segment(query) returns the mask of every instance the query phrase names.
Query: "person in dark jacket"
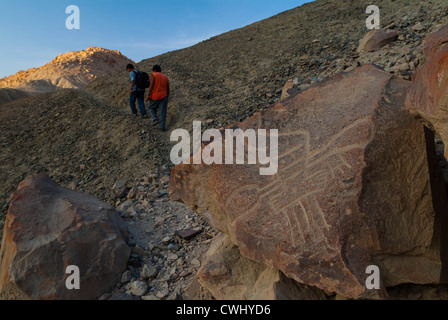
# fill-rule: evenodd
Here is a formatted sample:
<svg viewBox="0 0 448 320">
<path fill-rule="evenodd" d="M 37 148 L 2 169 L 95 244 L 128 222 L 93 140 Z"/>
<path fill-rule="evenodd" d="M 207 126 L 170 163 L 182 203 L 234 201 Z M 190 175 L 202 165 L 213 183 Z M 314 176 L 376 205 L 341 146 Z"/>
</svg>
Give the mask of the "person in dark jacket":
<svg viewBox="0 0 448 320">
<path fill-rule="evenodd" d="M 132 113 L 136 116 L 138 116 L 136 108 L 136 99 L 138 102 L 139 109 L 142 117 L 143 118 L 147 118 L 147 115 L 145 107 L 144 97 L 145 93 L 145 89 L 143 89 L 137 88 L 136 79 L 138 71 L 133 68 L 135 67 L 131 64 L 128 64 L 126 68 L 126 69 L 129 73 L 131 82 L 130 95 L 129 102 L 130 100 L 130 106 Z"/>
</svg>

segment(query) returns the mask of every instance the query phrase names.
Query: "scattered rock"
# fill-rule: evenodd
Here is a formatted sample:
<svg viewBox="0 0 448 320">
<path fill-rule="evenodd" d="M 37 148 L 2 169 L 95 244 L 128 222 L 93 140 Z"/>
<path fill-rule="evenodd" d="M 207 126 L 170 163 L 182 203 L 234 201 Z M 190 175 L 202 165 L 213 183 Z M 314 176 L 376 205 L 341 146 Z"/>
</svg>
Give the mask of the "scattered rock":
<svg viewBox="0 0 448 320">
<path fill-rule="evenodd" d="M 126 270 L 123 274 L 121 279 L 121 283 L 125 284 L 126 283 L 130 282 L 132 279 L 132 273 L 128 270 Z"/>
<path fill-rule="evenodd" d="M 117 181 L 116 181 L 112 189 L 114 190 L 123 188 L 127 187 L 127 180 L 119 180 Z"/>
<path fill-rule="evenodd" d="M 170 236 L 166 236 L 166 237 L 162 239 L 162 243 L 165 244 L 167 244 L 171 242 L 172 240 Z"/>
<path fill-rule="evenodd" d="M 196 267 L 200 267 L 201 266 L 201 262 L 196 258 L 195 258 L 191 260 L 191 265 Z"/>
<path fill-rule="evenodd" d="M 203 231 L 203 229 L 186 229 L 184 230 L 176 230 L 175 233 L 176 235 L 185 240 L 189 240 L 202 233 Z"/>
<path fill-rule="evenodd" d="M 425 27 L 421 24 L 423 23 L 419 22 L 413 26 L 412 29 L 413 30 L 419 32 L 423 31 L 424 29 L 425 31 Z"/>
<path fill-rule="evenodd" d="M 156 294 L 157 297 L 161 299 L 162 299 L 168 296 L 170 293 L 168 289 L 165 289 L 161 291 Z"/>
<path fill-rule="evenodd" d="M 448 112 L 446 107 L 448 103 L 447 88 L 448 90 L 448 78 L 447 74 L 448 68 L 448 46 L 446 43 L 448 40 L 448 26 L 444 26 L 438 31 L 428 37 L 424 44 L 424 55 L 427 60 L 423 66 L 419 68 L 414 77 L 414 80 L 409 90 L 406 100 L 406 108 L 413 114 L 424 120 L 426 125 L 435 130 L 445 142 L 448 142 Z M 448 156 L 448 149 L 445 149 L 445 156 Z"/>
<path fill-rule="evenodd" d="M 171 253 L 169 255 L 168 253 L 167 259 L 171 261 L 174 261 L 178 259 L 179 258 L 178 255 Z"/>
<path fill-rule="evenodd" d="M 98 300 L 108 300 L 113 296 L 109 293 L 106 293 L 102 295 Z"/>
</svg>

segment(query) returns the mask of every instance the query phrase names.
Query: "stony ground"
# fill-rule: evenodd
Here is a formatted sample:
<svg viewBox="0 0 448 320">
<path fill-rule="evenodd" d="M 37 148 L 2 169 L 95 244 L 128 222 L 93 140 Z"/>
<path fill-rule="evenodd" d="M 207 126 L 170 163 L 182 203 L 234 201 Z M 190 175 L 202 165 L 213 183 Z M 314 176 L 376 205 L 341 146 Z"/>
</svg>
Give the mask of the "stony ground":
<svg viewBox="0 0 448 320">
<path fill-rule="evenodd" d="M 201 254 L 216 233 L 202 219 L 182 205 L 168 200 L 167 181 L 172 165 L 169 159 L 169 132 L 163 133 L 151 127 L 151 121 L 130 116 L 127 99 L 128 76 L 124 71 L 90 83 L 87 90 L 63 90 L 39 95 L 0 105 L 0 189 L 1 221 L 3 223 L 11 194 L 23 178 L 32 173 L 45 173 L 60 184 L 75 190 L 88 193 L 114 205 L 120 210 L 129 227 L 133 254 L 128 269 L 114 291 L 101 298 L 105 299 L 171 299 L 185 296 L 186 290 L 200 264 Z M 342 70 L 347 70 L 359 64 L 372 62 L 407 80 L 422 61 L 421 51 L 422 39 L 448 20 L 448 4 L 445 0 L 422 1 L 376 1 L 381 10 L 382 26 L 387 26 L 400 34 L 399 39 L 375 53 L 357 53 L 358 42 L 365 35 L 365 1 L 322 0 L 205 41 L 196 46 L 142 61 L 138 68 L 149 72 L 154 63 L 161 64 L 165 73 L 170 76 L 173 94 L 169 103 L 168 129 L 183 128 L 191 130 L 193 120 L 202 120 L 205 128 L 219 128 L 242 120 L 260 110 L 270 107 L 280 99 L 282 86 L 291 78 L 304 87 Z M 433 290 L 416 286 L 394 288 L 398 299 L 416 295 L 423 299 L 435 295 L 439 298 L 446 296 L 441 286 Z M 189 240 L 181 240 L 175 231 L 202 228 L 202 233 Z"/>
<path fill-rule="evenodd" d="M 210 242 L 217 233 L 202 218 L 182 204 L 170 201 L 168 193 L 168 176 L 162 176 L 156 173 L 152 173 L 130 184 L 125 181 L 117 181 L 114 191 L 116 197 L 124 196 L 116 201 L 117 208 L 129 226 L 130 238 L 128 244 L 133 248 L 128 268 L 113 292 L 104 295 L 101 299 L 110 299 L 114 300 L 131 299 L 156 300 L 165 299 L 181 299 L 186 297 L 186 290 L 194 278 L 201 264 L 201 256 L 207 249 Z"/>
</svg>

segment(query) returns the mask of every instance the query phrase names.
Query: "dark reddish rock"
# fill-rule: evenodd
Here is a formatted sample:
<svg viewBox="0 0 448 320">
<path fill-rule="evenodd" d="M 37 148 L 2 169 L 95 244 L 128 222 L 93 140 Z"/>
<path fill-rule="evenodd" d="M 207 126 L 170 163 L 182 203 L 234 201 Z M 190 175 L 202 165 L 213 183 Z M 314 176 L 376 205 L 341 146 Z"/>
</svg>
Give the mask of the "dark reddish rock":
<svg viewBox="0 0 448 320">
<path fill-rule="evenodd" d="M 127 236 L 127 230 L 115 208 L 89 195 L 75 192 L 61 187 L 44 175 L 33 175 L 22 181 L 13 196 L 6 218 L 0 255 L 0 299 L 97 299 L 106 292 L 112 291 L 116 283 L 120 281 L 122 273 L 126 270 L 130 249 L 124 241 Z M 79 266 L 80 275 L 80 290 L 67 290 L 65 283 L 67 278 L 66 269 L 69 265 Z"/>
<path fill-rule="evenodd" d="M 436 283 L 440 281 L 442 269 L 440 235 L 441 226 L 440 208 L 446 208 L 446 195 L 433 192 L 431 174 L 437 175 L 427 151 L 427 141 L 433 145 L 431 133 L 425 131 L 424 126 L 406 112 L 404 98 L 410 82 L 397 78 L 368 64 L 351 72 L 338 74 L 234 126 L 245 130 L 249 128 L 279 129 L 279 166 L 277 174 L 272 176 L 259 176 L 260 165 L 178 165 L 171 171 L 170 194 L 173 200 L 181 201 L 202 215 L 216 228 L 228 234 L 243 256 L 281 271 L 298 282 L 351 298 L 363 297 L 372 293 L 366 289 L 366 268 L 373 264 L 380 267 L 382 288 L 402 283 Z M 379 294 L 385 296 L 384 289 Z"/>
</svg>

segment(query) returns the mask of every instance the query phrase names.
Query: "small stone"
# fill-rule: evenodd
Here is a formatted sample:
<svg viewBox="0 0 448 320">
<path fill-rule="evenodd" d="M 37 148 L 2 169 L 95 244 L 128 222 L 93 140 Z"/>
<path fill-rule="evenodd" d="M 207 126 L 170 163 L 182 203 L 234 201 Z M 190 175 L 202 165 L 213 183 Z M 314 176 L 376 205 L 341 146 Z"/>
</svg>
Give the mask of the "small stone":
<svg viewBox="0 0 448 320">
<path fill-rule="evenodd" d="M 78 186 L 78 181 L 76 180 L 72 181 L 68 186 L 68 188 L 75 191 Z"/>
<path fill-rule="evenodd" d="M 201 265 L 200 261 L 196 258 L 194 258 L 193 260 L 192 258 L 191 264 L 196 267 L 200 267 Z"/>
<path fill-rule="evenodd" d="M 132 275 L 131 271 L 127 270 L 123 273 L 121 280 L 121 284 L 122 282 L 123 284 L 128 282 L 131 281 L 132 277 Z"/>
<path fill-rule="evenodd" d="M 424 30 L 426 28 L 420 23 L 422 22 L 418 22 L 417 24 L 412 27 L 413 30 L 419 32 Z"/>
<path fill-rule="evenodd" d="M 166 300 L 172 301 L 177 300 L 181 300 L 181 296 L 176 292 L 173 292 L 171 295 L 170 294 Z"/>
<path fill-rule="evenodd" d="M 170 261 L 174 261 L 178 259 L 179 258 L 178 255 L 177 255 L 173 253 L 172 253 L 168 255 L 167 259 Z"/>
<path fill-rule="evenodd" d="M 203 232 L 203 230 L 201 229 L 186 229 L 182 230 L 179 230 L 175 231 L 175 234 L 181 238 L 185 240 L 189 240 Z"/>
<path fill-rule="evenodd" d="M 146 254 L 145 250 L 142 248 L 138 246 L 134 247 L 131 250 L 132 253 L 138 255 L 138 256 L 142 256 Z"/>
<path fill-rule="evenodd" d="M 134 281 L 131 285 L 130 291 L 133 295 L 138 296 L 144 296 L 146 293 L 148 288 L 146 283 L 142 281 L 136 280 L 138 281 Z"/>
<path fill-rule="evenodd" d="M 158 273 L 157 269 L 153 266 L 149 264 L 145 264 L 142 269 L 141 275 L 140 275 L 142 279 L 146 279 L 145 280 L 154 278 L 157 274 Z"/>
<path fill-rule="evenodd" d="M 121 187 L 123 188 L 113 189 L 115 190 L 114 195 L 115 199 L 120 199 L 125 197 L 127 192 L 127 188 L 125 187 Z"/>
<path fill-rule="evenodd" d="M 297 77 L 293 79 L 293 85 L 299 85 L 303 82 L 298 78 Z"/>
<path fill-rule="evenodd" d="M 135 199 L 138 192 L 138 189 L 135 187 L 131 188 L 131 189 L 127 195 L 127 199 L 129 200 L 130 199 Z"/>
<path fill-rule="evenodd" d="M 163 237 L 162 242 L 164 244 L 169 244 L 167 243 L 171 242 L 171 237 L 168 236 L 164 238 Z"/>
<path fill-rule="evenodd" d="M 179 258 L 176 263 L 177 266 L 183 266 L 185 262 L 183 258 Z"/>
<path fill-rule="evenodd" d="M 150 301 L 159 300 L 155 295 L 151 294 L 152 295 L 142 296 L 141 299 L 143 300 Z"/>
<path fill-rule="evenodd" d="M 155 220 L 155 227 L 162 226 L 165 221 L 165 218 L 161 217 L 156 217 Z"/>
<path fill-rule="evenodd" d="M 179 277 L 183 277 L 181 278 L 186 277 L 187 277 L 193 273 L 186 271 L 184 271 L 180 273 L 179 276 Z"/>
<path fill-rule="evenodd" d="M 403 63 L 399 65 L 394 68 L 398 71 L 402 71 L 402 72 L 410 70 L 410 67 L 408 63 Z"/>
<path fill-rule="evenodd" d="M 147 248 L 148 246 L 148 251 L 152 252 L 152 251 L 155 247 L 155 245 L 153 243 L 149 242 L 148 241 Z"/>
</svg>

